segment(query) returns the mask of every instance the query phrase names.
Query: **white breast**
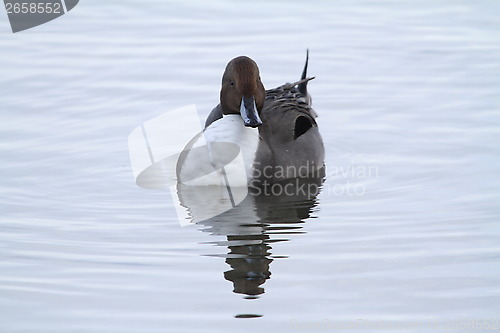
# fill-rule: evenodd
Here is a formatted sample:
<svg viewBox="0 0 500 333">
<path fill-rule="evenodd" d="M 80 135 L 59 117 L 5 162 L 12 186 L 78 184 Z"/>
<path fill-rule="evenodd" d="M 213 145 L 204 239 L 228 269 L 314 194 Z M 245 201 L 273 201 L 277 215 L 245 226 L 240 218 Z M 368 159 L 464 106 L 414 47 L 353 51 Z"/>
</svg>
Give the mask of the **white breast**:
<svg viewBox="0 0 500 333">
<path fill-rule="evenodd" d="M 247 186 L 252 177 L 253 171 L 252 167 L 258 146 L 259 137 L 257 129 L 245 127 L 243 121 L 239 115 L 225 115 L 224 117 L 211 124 L 188 150 L 186 155 L 182 161 L 179 161 L 180 165 L 178 175 L 178 180 L 185 185 L 198 186 L 207 186 L 211 185 L 228 186 L 228 180 L 231 186 Z"/>
</svg>

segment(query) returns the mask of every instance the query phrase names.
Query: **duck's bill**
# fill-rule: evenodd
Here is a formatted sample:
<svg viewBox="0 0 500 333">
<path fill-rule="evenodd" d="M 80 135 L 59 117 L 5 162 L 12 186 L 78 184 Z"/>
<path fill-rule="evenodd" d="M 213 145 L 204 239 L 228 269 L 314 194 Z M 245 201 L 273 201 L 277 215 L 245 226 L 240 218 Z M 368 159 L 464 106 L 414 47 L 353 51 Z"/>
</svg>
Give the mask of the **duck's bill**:
<svg viewBox="0 0 500 333">
<path fill-rule="evenodd" d="M 254 97 L 247 97 L 243 96 L 240 108 L 240 113 L 246 127 L 251 127 L 255 128 L 263 124 L 259 116 Z"/>
</svg>

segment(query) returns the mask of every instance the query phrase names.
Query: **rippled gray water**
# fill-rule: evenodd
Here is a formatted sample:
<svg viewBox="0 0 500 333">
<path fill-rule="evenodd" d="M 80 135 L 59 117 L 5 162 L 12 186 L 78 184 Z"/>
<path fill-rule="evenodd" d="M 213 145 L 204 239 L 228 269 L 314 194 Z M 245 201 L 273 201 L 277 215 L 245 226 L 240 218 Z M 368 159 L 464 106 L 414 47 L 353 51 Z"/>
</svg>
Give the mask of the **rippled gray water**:
<svg viewBox="0 0 500 333">
<path fill-rule="evenodd" d="M 333 331 L 340 323 L 357 322 L 352 331 L 366 331 L 370 322 L 383 321 L 396 325 L 435 324 L 435 328 L 396 328 L 392 331 L 478 331 L 462 321 L 468 320 L 500 330 L 500 206 L 500 3 L 492 1 L 421 1 L 412 3 L 392 1 L 288 2 L 196 2 L 183 4 L 161 1 L 83 1 L 66 16 L 31 30 L 12 35 L 4 11 L 0 16 L 0 174 L 0 332 L 136 332 Z M 307 47 L 311 52 L 309 73 L 317 77 L 309 86 L 326 146 L 328 174 L 320 195 L 309 200 L 254 199 L 215 221 L 180 227 L 168 191 L 140 189 L 134 182 L 128 154 L 128 133 L 147 120 L 184 105 L 194 104 L 204 116 L 217 104 L 221 73 L 230 58 L 244 53 L 258 61 L 265 86 L 270 88 L 299 78 Z"/>
</svg>

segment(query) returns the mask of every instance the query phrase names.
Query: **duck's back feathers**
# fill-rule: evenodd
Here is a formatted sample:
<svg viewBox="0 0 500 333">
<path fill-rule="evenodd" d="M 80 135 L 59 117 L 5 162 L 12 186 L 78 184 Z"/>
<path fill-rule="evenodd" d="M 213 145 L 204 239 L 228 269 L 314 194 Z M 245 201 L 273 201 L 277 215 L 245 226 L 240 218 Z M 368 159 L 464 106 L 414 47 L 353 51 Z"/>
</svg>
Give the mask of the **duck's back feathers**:
<svg viewBox="0 0 500 333">
<path fill-rule="evenodd" d="M 254 168 L 256 170 L 255 179 L 261 182 L 274 182 L 296 177 L 297 173 L 302 173 L 301 177 L 304 177 L 304 173 L 308 175 L 314 175 L 324 168 L 324 145 L 315 119 L 317 115 L 311 105 L 311 99 L 306 90 L 307 82 L 314 78 L 303 78 L 295 83 L 288 83 L 274 89 L 266 91 L 266 98 L 261 117 L 264 124 L 259 127 L 260 140 Z"/>
</svg>

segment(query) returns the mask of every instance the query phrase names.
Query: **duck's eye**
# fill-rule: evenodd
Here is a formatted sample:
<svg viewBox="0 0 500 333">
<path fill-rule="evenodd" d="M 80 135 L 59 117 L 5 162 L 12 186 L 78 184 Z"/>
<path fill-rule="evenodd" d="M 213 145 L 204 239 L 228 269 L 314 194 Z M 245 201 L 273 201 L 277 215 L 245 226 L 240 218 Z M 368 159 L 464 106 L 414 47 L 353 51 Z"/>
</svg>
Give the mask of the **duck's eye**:
<svg viewBox="0 0 500 333">
<path fill-rule="evenodd" d="M 234 86 L 234 81 L 230 81 L 230 85 L 233 86 Z"/>
</svg>

